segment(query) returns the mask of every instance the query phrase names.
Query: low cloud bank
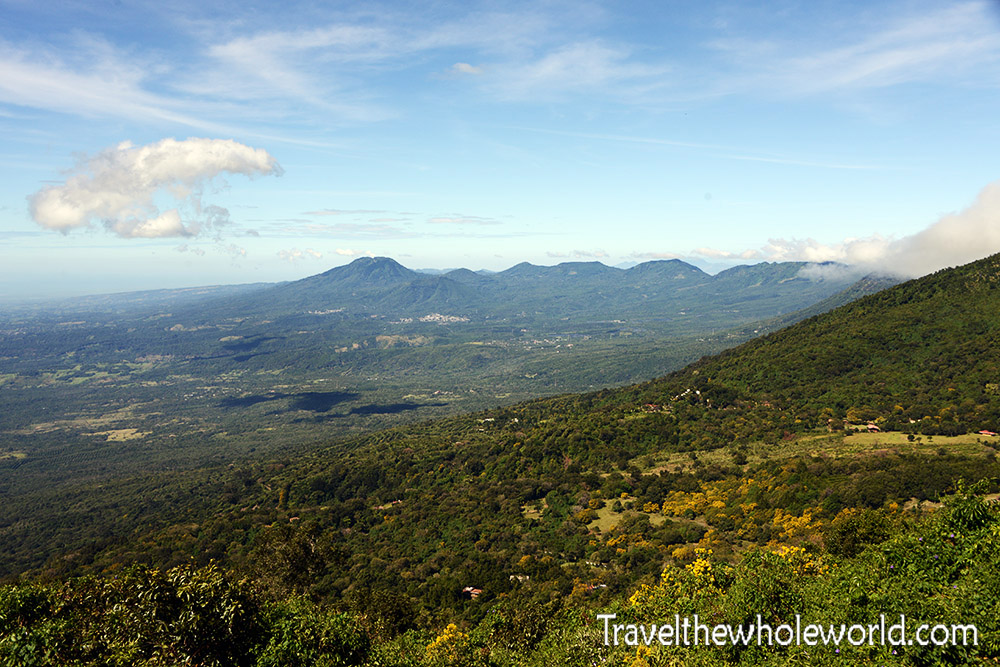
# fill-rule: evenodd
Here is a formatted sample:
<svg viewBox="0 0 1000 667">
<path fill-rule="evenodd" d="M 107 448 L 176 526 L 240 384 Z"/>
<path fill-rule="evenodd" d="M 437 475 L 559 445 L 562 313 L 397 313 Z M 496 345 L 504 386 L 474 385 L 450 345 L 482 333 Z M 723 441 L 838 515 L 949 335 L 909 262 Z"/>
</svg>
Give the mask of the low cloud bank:
<svg viewBox="0 0 1000 667">
<path fill-rule="evenodd" d="M 811 239 L 800 240 L 772 239 L 763 248 L 735 253 L 700 247 L 692 253 L 711 259 L 729 259 L 779 261 L 805 261 L 819 264 L 832 262 L 841 266 L 819 265 L 806 270 L 813 277 L 831 277 L 830 272 L 876 273 L 905 278 L 915 278 L 945 268 L 961 265 L 1000 252 L 1000 181 L 987 185 L 978 195 L 974 203 L 962 211 L 944 216 L 920 232 L 896 239 L 876 235 L 859 239 L 848 239 L 838 244 L 823 244 Z"/>
</svg>

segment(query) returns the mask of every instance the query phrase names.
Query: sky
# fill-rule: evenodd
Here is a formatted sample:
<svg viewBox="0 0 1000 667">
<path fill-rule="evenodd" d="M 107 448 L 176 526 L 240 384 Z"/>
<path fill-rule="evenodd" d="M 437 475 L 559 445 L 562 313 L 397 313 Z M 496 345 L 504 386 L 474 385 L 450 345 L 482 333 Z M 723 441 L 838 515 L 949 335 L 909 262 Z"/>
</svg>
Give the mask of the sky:
<svg viewBox="0 0 1000 667">
<path fill-rule="evenodd" d="M 547 1 L 515 2 L 189 2 L 0 0 L 0 300 L 302 278 L 366 255 L 389 256 L 411 268 L 504 269 L 520 262 L 600 261 L 612 266 L 677 257 L 710 270 L 757 261 L 833 261 L 910 277 L 1000 252 L 1000 1 L 794 2 Z"/>
</svg>

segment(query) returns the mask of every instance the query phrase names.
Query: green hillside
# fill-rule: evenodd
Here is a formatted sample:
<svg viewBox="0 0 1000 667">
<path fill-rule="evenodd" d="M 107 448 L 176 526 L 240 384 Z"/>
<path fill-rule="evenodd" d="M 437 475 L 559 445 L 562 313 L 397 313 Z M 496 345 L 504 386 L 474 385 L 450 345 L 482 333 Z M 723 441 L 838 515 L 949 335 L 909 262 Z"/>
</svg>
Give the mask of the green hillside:
<svg viewBox="0 0 1000 667">
<path fill-rule="evenodd" d="M 458 665 L 571 664 L 656 665 L 679 664 L 976 664 L 1000 658 L 1000 585 L 995 564 L 1000 547 L 1000 512 L 980 494 L 997 492 L 996 437 L 977 433 L 1000 428 L 999 256 L 886 289 L 641 385 L 532 401 L 462 417 L 410 425 L 265 460 L 237 460 L 182 476 L 138 476 L 114 485 L 82 485 L 15 498 L 3 523 L 5 569 L 49 581 L 70 581 L 64 589 L 22 587 L 6 591 L 7 624 L 53 647 L 76 620 L 58 609 L 55 590 L 101 619 L 126 594 L 109 578 L 120 572 L 139 590 L 154 584 L 171 596 L 200 578 L 215 582 L 210 605 L 236 600 L 254 613 L 249 638 L 207 623 L 190 631 L 231 639 L 249 664 L 266 664 L 280 645 L 297 655 L 330 655 L 330 664 Z M 982 634 L 976 647 L 875 647 L 746 649 L 610 648 L 602 644 L 595 614 L 610 611 L 638 623 L 697 613 L 716 622 L 743 623 L 757 614 L 778 625 L 800 613 L 818 623 L 854 623 L 903 614 L 932 623 L 976 623 Z M 189 656 L 188 645 L 152 630 L 150 641 Z M 153 653 L 119 637 L 106 650 Z M 181 621 L 136 601 L 136 613 L 161 614 L 168 629 Z M 45 508 L 70 508 L 61 526 Z M 150 568 L 174 568 L 165 583 Z M 230 572 L 228 580 L 209 568 L 214 561 Z M 35 594 L 32 616 L 19 601 Z M 8 630 L 7 647 L 26 643 Z M 973 491 L 957 482 L 984 480 Z"/>
<path fill-rule="evenodd" d="M 663 401 L 679 388 L 701 390 L 705 415 L 731 408 L 760 418 L 771 413 L 792 431 L 825 425 L 829 419 L 870 422 L 896 431 L 947 435 L 1000 427 L 1000 322 L 996 317 L 1000 303 L 1000 260 L 995 256 L 957 269 L 948 270 L 867 296 L 832 312 L 802 321 L 783 330 L 691 365 L 685 370 L 621 396 L 630 401 L 640 397 Z"/>
</svg>

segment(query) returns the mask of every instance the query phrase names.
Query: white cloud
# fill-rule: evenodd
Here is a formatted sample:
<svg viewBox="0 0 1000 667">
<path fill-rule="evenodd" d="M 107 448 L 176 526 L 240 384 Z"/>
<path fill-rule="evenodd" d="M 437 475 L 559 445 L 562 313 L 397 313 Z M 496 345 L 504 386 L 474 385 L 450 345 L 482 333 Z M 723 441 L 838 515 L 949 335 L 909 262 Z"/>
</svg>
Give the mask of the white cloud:
<svg viewBox="0 0 1000 667">
<path fill-rule="evenodd" d="M 229 243 L 231 244 L 219 244 L 222 251 L 230 255 L 235 259 L 246 257 L 247 253 L 246 249 L 235 244 Z"/>
<path fill-rule="evenodd" d="M 207 230 L 220 228 L 229 223 L 228 211 L 215 205 L 202 205 L 201 194 L 204 186 L 223 173 L 243 174 L 250 177 L 263 174 L 281 175 L 282 170 L 273 157 L 262 149 L 257 149 L 229 140 L 191 138 L 181 141 L 170 138 L 138 148 L 127 141 L 80 161 L 63 183 L 46 187 L 29 197 L 30 216 L 42 227 L 67 233 L 71 230 L 90 226 L 97 219 L 109 230 L 122 238 L 148 238 L 193 236 Z M 156 201 L 170 197 L 178 207 L 161 211 Z M 185 222 L 181 217 L 181 209 L 191 213 Z"/>
<path fill-rule="evenodd" d="M 170 209 L 156 217 L 143 220 L 133 218 L 107 221 L 109 228 L 120 237 L 127 238 L 153 238 L 191 236 L 196 233 L 189 230 L 181 221 L 179 213 L 176 209 Z"/>
<path fill-rule="evenodd" d="M 581 259 L 585 258 L 596 259 L 601 259 L 609 257 L 608 253 L 602 250 L 598 249 L 597 250 L 591 251 L 575 250 L 569 253 L 547 252 L 546 255 L 551 258 L 568 258 Z"/>
<path fill-rule="evenodd" d="M 712 259 L 761 259 L 763 255 L 757 250 L 748 250 L 736 253 L 705 247 L 700 247 L 691 252 L 693 254 Z"/>
<path fill-rule="evenodd" d="M 305 259 L 321 259 L 323 254 L 310 248 L 303 249 L 291 248 L 292 249 L 281 250 L 276 253 L 283 260 L 291 262 L 296 262 Z"/>
<path fill-rule="evenodd" d="M 304 215 L 317 216 L 328 216 L 351 215 L 364 215 L 388 213 L 388 211 L 380 210 L 354 209 L 355 210 L 332 209 L 321 209 L 323 210 L 308 211 L 303 213 Z"/>
<path fill-rule="evenodd" d="M 481 75 L 484 71 L 482 67 L 474 66 L 468 63 L 460 62 L 454 64 L 449 71 L 455 74 L 474 75 Z"/>
<path fill-rule="evenodd" d="M 771 239 L 765 246 L 736 253 L 709 248 L 697 248 L 692 254 L 715 259 L 746 259 L 776 261 L 834 262 L 854 267 L 863 272 L 889 274 L 907 278 L 918 277 L 941 269 L 960 265 L 1000 252 L 1000 180 L 985 187 L 979 194 L 974 203 L 962 211 L 944 216 L 920 232 L 897 239 L 875 235 L 865 238 L 849 238 L 840 243 L 825 244 L 812 239 Z"/>
<path fill-rule="evenodd" d="M 355 256 L 362 256 L 375 257 L 374 253 L 371 251 L 358 251 L 350 249 L 336 248 L 334 252 L 338 255 L 350 257 Z"/>
<path fill-rule="evenodd" d="M 247 256 L 247 251 L 244 247 L 231 243 L 226 244 L 220 238 L 216 238 L 214 243 L 210 247 L 216 252 L 229 255 L 234 259 L 242 258 Z M 173 248 L 176 252 L 189 253 L 199 256 L 205 256 L 206 252 L 203 248 L 190 245 L 186 243 Z"/>
<path fill-rule="evenodd" d="M 427 222 L 433 224 L 477 225 L 497 225 L 502 223 L 494 219 L 480 216 L 474 216 L 456 215 L 454 216 L 442 216 L 429 218 Z"/>
<path fill-rule="evenodd" d="M 629 258 L 651 260 L 662 260 L 679 259 L 683 256 L 677 253 L 665 252 L 634 252 L 629 255 Z"/>
<path fill-rule="evenodd" d="M 830 280 L 842 282 L 852 280 L 858 280 L 869 272 L 858 266 L 851 266 L 834 263 L 822 263 L 820 264 L 807 264 L 800 270 L 798 275 L 815 281 Z"/>
<path fill-rule="evenodd" d="M 388 224 L 347 223 L 349 222 L 329 224 L 323 223 L 294 221 L 295 224 L 271 224 L 264 232 L 270 236 L 356 238 L 364 239 L 411 238 L 419 235 Z"/>
<path fill-rule="evenodd" d="M 189 252 L 195 255 L 199 256 L 203 256 L 206 254 L 204 250 L 200 248 L 190 246 L 189 244 L 183 244 L 174 248 L 178 252 Z"/>
</svg>

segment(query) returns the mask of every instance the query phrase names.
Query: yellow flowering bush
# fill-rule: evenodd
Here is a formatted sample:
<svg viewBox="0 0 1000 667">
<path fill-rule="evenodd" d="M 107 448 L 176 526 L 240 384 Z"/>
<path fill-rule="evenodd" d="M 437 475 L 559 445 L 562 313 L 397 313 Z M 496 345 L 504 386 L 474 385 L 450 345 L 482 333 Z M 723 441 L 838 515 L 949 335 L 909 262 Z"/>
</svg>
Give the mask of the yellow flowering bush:
<svg viewBox="0 0 1000 667">
<path fill-rule="evenodd" d="M 818 555 L 814 556 L 801 547 L 788 545 L 782 545 L 772 551 L 790 565 L 795 573 L 801 576 L 810 575 L 815 576 L 822 575 L 829 571 L 831 565 L 827 558 Z"/>
<path fill-rule="evenodd" d="M 468 665 L 471 646 L 468 634 L 460 631 L 456 624 L 450 623 L 426 648 L 427 657 L 430 663 L 436 665 Z"/>
</svg>

